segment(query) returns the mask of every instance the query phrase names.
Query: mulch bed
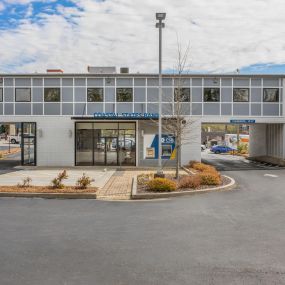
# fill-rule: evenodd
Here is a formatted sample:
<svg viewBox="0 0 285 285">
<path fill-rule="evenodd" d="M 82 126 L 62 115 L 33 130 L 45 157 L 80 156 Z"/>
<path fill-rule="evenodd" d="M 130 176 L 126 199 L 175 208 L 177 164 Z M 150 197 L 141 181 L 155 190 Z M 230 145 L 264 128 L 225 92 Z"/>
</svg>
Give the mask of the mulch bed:
<svg viewBox="0 0 285 285">
<path fill-rule="evenodd" d="M 76 193 L 80 194 L 85 193 L 96 193 L 97 189 L 96 187 L 90 187 L 86 189 L 81 189 L 76 187 L 68 186 L 62 189 L 57 189 L 47 186 L 33 186 L 27 187 L 7 186 L 0 186 L 0 193 L 54 193 Z"/>
<path fill-rule="evenodd" d="M 193 189 L 195 188 L 188 188 L 180 189 L 176 189 L 175 192 L 191 191 L 196 190 L 200 190 L 214 188 L 221 186 L 223 186 L 229 184 L 231 180 L 229 178 L 222 176 L 221 179 L 222 179 L 222 183 L 219 185 L 212 185 L 214 186 L 208 185 L 201 185 L 200 187 Z M 157 192 L 148 190 L 148 189 L 145 185 L 141 185 L 137 184 L 137 193 L 163 193 L 161 192 Z M 176 181 L 174 178 L 169 175 L 166 175 L 166 178 Z M 186 175 L 183 175 L 180 177 L 184 176 Z M 162 192 L 165 193 L 167 192 Z M 169 193 L 171 193 L 170 191 Z"/>
</svg>

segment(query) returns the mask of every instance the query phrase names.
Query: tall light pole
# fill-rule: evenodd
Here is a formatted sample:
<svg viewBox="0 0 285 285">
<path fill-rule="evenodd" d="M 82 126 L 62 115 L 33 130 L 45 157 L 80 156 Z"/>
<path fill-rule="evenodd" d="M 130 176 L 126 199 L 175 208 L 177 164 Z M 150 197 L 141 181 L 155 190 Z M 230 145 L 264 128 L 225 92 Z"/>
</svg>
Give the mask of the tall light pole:
<svg viewBox="0 0 285 285">
<path fill-rule="evenodd" d="M 165 26 L 165 23 L 161 22 L 166 19 L 166 13 L 156 13 L 156 20 L 158 21 L 156 24 L 156 28 L 160 29 L 159 30 L 159 104 L 158 131 L 158 168 L 157 175 L 159 176 L 163 176 L 162 163 L 161 159 L 162 151 L 161 143 L 162 135 L 162 28 L 166 27 Z"/>
</svg>

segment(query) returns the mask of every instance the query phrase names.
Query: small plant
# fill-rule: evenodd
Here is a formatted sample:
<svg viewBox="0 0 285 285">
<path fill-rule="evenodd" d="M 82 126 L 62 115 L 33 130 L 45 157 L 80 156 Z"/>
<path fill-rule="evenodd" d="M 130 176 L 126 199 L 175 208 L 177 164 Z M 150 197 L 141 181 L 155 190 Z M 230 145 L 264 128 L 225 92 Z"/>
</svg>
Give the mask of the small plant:
<svg viewBox="0 0 285 285">
<path fill-rule="evenodd" d="M 51 181 L 52 185 L 53 188 L 58 189 L 62 189 L 66 186 L 61 182 L 64 180 L 68 178 L 68 176 L 66 170 L 65 170 L 61 172 L 60 172 L 56 178 L 55 178 Z"/>
<path fill-rule="evenodd" d="M 29 187 L 31 186 L 30 184 L 32 180 L 32 179 L 31 177 L 27 177 L 22 179 L 22 183 L 18 183 L 17 186 L 23 188 Z"/>
<path fill-rule="evenodd" d="M 145 174 L 141 174 L 137 176 L 137 181 L 138 185 L 147 185 L 148 182 L 154 178 L 154 174 L 152 173 L 149 173 Z"/>
<path fill-rule="evenodd" d="M 248 144 L 240 144 L 237 148 L 238 153 L 241 154 L 248 154 Z"/>
<path fill-rule="evenodd" d="M 175 191 L 176 189 L 176 183 L 173 181 L 169 179 L 165 178 L 155 178 L 151 180 L 150 180 L 147 185 L 149 190 L 151 191 L 164 192 L 168 192 Z"/>
<path fill-rule="evenodd" d="M 222 181 L 221 182 L 221 177 L 219 173 L 211 172 L 202 172 L 198 174 L 197 174 L 200 178 L 202 186 L 203 185 L 220 185 Z"/>
<path fill-rule="evenodd" d="M 178 188 L 183 189 L 187 188 L 191 188 L 195 189 L 199 187 L 201 184 L 201 179 L 199 175 L 194 175 L 192 176 L 185 176 L 180 179 L 178 186 Z"/>
<path fill-rule="evenodd" d="M 78 188 L 82 189 L 86 189 L 87 187 L 91 185 L 91 183 L 95 181 L 95 180 L 91 178 L 84 173 L 83 174 L 80 178 L 79 177 L 76 184 Z"/>
</svg>

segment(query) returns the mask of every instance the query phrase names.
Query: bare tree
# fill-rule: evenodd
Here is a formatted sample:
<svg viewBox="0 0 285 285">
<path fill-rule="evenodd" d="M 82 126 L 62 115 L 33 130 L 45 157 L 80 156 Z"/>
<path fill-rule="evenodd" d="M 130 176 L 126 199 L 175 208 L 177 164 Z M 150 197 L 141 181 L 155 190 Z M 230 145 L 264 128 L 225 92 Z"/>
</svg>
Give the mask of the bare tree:
<svg viewBox="0 0 285 285">
<path fill-rule="evenodd" d="M 185 50 L 182 49 L 181 45 L 177 40 L 177 58 L 176 65 L 174 68 L 174 78 L 175 82 L 174 89 L 174 98 L 170 99 L 164 106 L 163 111 L 163 131 L 174 136 L 175 138 L 176 164 L 176 171 L 175 176 L 178 180 L 179 176 L 179 171 L 181 167 L 181 149 L 182 145 L 188 144 L 193 141 L 194 137 L 190 133 L 190 126 L 196 121 L 185 116 L 188 115 L 189 117 L 190 103 L 190 88 L 186 86 L 185 81 L 185 75 L 187 72 L 186 68 L 187 68 L 190 49 L 190 45 L 188 44 Z"/>
</svg>

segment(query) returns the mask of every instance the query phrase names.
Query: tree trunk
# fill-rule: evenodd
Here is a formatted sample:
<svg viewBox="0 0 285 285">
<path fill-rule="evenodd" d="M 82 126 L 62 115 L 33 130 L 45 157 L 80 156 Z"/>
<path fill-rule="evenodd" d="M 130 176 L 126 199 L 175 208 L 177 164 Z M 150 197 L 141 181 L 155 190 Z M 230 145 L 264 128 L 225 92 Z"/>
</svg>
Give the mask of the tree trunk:
<svg viewBox="0 0 285 285">
<path fill-rule="evenodd" d="M 180 160 L 180 152 L 179 145 L 177 145 L 176 150 L 176 169 L 175 178 L 178 179 L 179 177 Z"/>
</svg>

